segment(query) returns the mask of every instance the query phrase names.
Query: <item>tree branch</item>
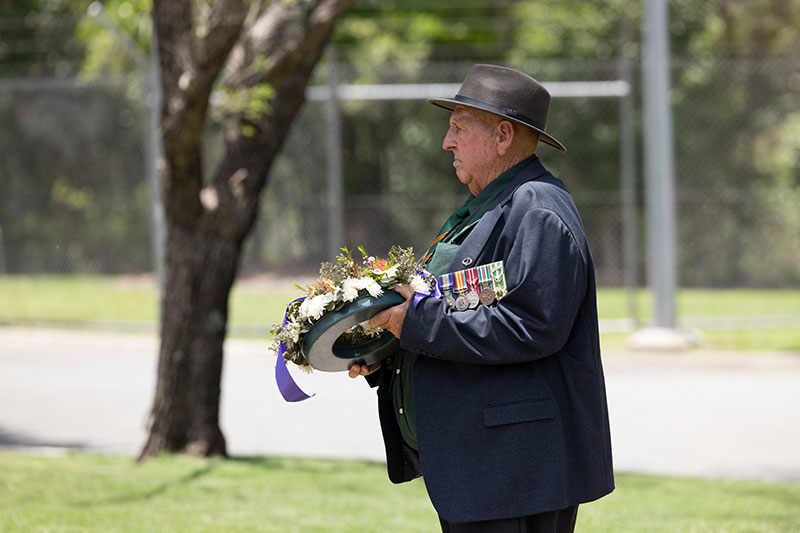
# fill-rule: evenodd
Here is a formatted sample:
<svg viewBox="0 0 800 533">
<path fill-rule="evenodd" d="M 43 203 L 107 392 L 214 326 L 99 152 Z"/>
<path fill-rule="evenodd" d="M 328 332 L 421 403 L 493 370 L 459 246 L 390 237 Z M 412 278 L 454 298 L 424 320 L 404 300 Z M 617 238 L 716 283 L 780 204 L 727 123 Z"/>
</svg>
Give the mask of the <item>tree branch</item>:
<svg viewBox="0 0 800 533">
<path fill-rule="evenodd" d="M 225 70 L 224 84 L 231 89 L 240 90 L 265 84 L 272 88 L 273 94 L 269 102 L 269 110 L 256 122 L 241 116 L 233 117 L 228 129 L 226 154 L 213 179 L 214 192 L 219 202 L 219 215 L 226 219 L 227 224 L 221 224 L 240 234 L 246 233 L 256 216 L 259 193 L 263 187 L 272 161 L 282 145 L 291 122 L 304 101 L 304 92 L 309 76 L 320 58 L 338 16 L 352 4 L 354 0 L 315 0 L 317 1 L 277 2 L 271 5 L 241 37 L 231 54 Z M 241 134 L 243 127 L 256 130 L 249 136 Z"/>
<path fill-rule="evenodd" d="M 319 47 L 326 42 L 334 23 L 340 14 L 353 4 L 354 0 L 318 0 L 314 2 L 273 3 L 242 36 L 233 51 L 225 70 L 224 83 L 229 87 L 249 87 L 263 83 L 274 84 L 288 74 L 305 57 L 304 53 Z M 264 59 L 258 62 L 259 57 Z"/>
<path fill-rule="evenodd" d="M 153 16 L 159 47 L 163 101 L 162 108 L 162 131 L 166 166 L 163 170 L 163 194 L 167 215 L 176 217 L 185 225 L 192 225 L 202 213 L 200 193 L 203 177 L 201 150 L 203 130 L 210 94 L 231 49 L 240 36 L 247 11 L 244 0 L 217 0 L 211 4 L 189 0 L 154 0 Z"/>
</svg>

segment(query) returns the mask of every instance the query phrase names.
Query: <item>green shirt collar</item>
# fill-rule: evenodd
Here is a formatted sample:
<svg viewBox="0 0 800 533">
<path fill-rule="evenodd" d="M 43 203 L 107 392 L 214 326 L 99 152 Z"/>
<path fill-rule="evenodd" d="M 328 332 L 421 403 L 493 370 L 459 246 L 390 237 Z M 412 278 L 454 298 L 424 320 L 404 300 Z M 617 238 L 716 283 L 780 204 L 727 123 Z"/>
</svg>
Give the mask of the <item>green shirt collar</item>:
<svg viewBox="0 0 800 533">
<path fill-rule="evenodd" d="M 534 154 L 514 165 L 488 184 L 477 196 L 472 196 L 469 202 L 469 207 L 470 219 L 477 215 L 481 216 L 489 209 L 491 205 L 500 195 L 513 180 L 522 169 L 535 160 L 537 156 Z"/>
</svg>

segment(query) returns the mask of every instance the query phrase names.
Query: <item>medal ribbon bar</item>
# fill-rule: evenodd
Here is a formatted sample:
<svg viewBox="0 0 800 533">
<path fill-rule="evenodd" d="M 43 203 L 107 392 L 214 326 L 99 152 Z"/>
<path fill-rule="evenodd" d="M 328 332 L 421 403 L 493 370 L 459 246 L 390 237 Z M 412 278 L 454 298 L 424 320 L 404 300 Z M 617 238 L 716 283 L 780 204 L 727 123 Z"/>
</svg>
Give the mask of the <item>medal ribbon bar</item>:
<svg viewBox="0 0 800 533">
<path fill-rule="evenodd" d="M 439 284 L 442 292 L 449 292 L 453 287 L 453 282 L 452 277 L 451 279 L 452 274 L 444 274 L 439 277 Z"/>
<path fill-rule="evenodd" d="M 477 267 L 473 267 L 464 271 L 464 276 L 466 279 L 467 285 L 470 290 L 476 290 L 477 288 L 478 274 Z"/>
<path fill-rule="evenodd" d="M 455 284 L 456 292 L 459 293 L 466 292 L 466 286 L 464 273 L 463 269 L 454 273 L 455 277 Z"/>
<path fill-rule="evenodd" d="M 486 284 L 490 284 L 492 280 L 491 277 L 491 273 L 488 265 L 482 265 L 477 267 L 478 271 L 479 282 L 481 285 Z"/>
</svg>

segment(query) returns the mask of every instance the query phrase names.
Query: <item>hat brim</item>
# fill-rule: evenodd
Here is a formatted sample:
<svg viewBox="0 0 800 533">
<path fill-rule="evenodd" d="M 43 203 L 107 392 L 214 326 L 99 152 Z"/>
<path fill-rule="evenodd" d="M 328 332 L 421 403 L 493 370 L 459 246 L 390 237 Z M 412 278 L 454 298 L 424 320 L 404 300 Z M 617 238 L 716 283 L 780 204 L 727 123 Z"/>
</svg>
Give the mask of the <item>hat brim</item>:
<svg viewBox="0 0 800 533">
<path fill-rule="evenodd" d="M 548 133 L 526 122 L 510 116 L 499 114 L 487 108 L 482 107 L 478 104 L 471 104 L 452 99 L 442 98 L 428 99 L 427 102 L 434 105 L 447 110 L 452 111 L 458 106 L 468 107 L 478 109 L 504 118 L 534 130 L 538 133 L 541 141 L 563 152 L 567 151 L 564 145 Z"/>
</svg>

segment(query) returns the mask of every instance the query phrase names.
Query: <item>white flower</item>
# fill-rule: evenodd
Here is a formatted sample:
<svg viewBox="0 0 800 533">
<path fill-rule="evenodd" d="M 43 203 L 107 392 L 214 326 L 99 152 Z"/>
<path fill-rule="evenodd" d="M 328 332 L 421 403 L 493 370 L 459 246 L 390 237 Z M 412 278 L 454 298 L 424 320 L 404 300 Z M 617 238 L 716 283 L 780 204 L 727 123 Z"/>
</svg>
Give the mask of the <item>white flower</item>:
<svg viewBox="0 0 800 533">
<path fill-rule="evenodd" d="M 366 289 L 367 285 L 374 280 L 366 275 L 365 277 L 361 277 L 355 280 L 354 285 L 357 289 L 361 290 L 362 289 Z"/>
<path fill-rule="evenodd" d="M 384 273 L 388 278 L 392 278 L 396 277 L 399 265 L 395 265 L 390 268 L 384 271 Z"/>
<path fill-rule="evenodd" d="M 409 282 L 410 287 L 417 293 L 428 294 L 430 293 L 430 288 L 425 280 L 419 274 L 415 274 Z"/>
<path fill-rule="evenodd" d="M 333 302 L 337 300 L 339 291 L 340 290 L 336 289 L 332 292 L 326 293 L 322 295 L 323 299 L 326 305 L 331 302 Z"/>
<path fill-rule="evenodd" d="M 317 296 L 306 298 L 300 308 L 300 313 L 308 318 L 312 318 L 315 320 L 319 319 L 322 315 L 328 302 L 327 295 L 317 295 Z"/>
<path fill-rule="evenodd" d="M 310 316 L 309 312 L 309 308 L 311 304 L 311 298 L 307 296 L 301 303 L 298 309 L 298 316 L 302 319 L 306 319 Z"/>
<path fill-rule="evenodd" d="M 300 329 L 301 325 L 292 319 L 287 324 L 284 329 L 291 337 L 292 342 L 297 343 L 299 342 Z"/>
<path fill-rule="evenodd" d="M 298 310 L 299 319 L 312 319 L 317 320 L 324 314 L 326 306 L 337 299 L 338 295 L 338 290 L 335 291 L 306 298 L 301 304 Z"/>
<path fill-rule="evenodd" d="M 349 302 L 354 300 L 358 297 L 358 293 L 359 289 L 358 284 L 359 280 L 355 278 L 347 278 L 342 284 L 342 296 L 344 301 Z"/>
<path fill-rule="evenodd" d="M 370 295 L 377 298 L 383 294 L 383 291 L 380 285 L 373 279 L 369 278 L 369 282 L 366 287 L 366 289 Z"/>
</svg>

